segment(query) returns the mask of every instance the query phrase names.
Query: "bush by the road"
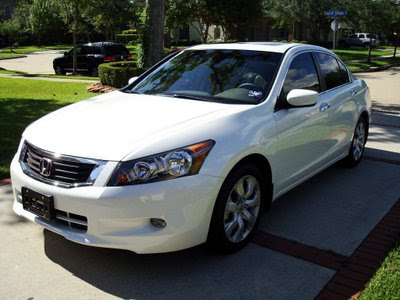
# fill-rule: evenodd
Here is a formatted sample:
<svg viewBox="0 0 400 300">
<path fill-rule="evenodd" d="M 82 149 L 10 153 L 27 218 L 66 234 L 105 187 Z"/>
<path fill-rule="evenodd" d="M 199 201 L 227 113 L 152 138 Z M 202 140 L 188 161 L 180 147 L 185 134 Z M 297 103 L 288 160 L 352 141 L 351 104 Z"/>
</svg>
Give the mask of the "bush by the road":
<svg viewBox="0 0 400 300">
<path fill-rule="evenodd" d="M 144 70 L 138 67 L 136 62 L 115 62 L 111 63 L 101 64 L 98 69 L 99 73 L 99 77 L 102 84 L 118 88 L 122 87 L 128 84 L 128 80 L 133 77 L 138 76 L 144 72 Z"/>
<path fill-rule="evenodd" d="M 115 37 L 115 41 L 121 43 L 122 43 L 126 45 L 130 42 L 131 42 L 135 43 L 137 40 L 138 39 L 138 35 L 136 34 L 116 34 Z"/>
</svg>

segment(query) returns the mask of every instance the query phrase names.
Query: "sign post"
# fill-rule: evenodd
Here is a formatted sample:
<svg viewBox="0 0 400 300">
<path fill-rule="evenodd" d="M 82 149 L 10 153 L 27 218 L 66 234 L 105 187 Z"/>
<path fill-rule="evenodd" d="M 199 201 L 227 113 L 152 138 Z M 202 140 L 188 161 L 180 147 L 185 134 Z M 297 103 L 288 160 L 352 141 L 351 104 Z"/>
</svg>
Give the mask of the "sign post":
<svg viewBox="0 0 400 300">
<path fill-rule="evenodd" d="M 340 30 L 340 25 L 339 21 L 342 17 L 347 15 L 348 11 L 346 10 L 330 10 L 324 12 L 324 15 L 333 19 L 332 23 L 331 24 L 331 28 L 333 31 L 333 50 L 335 50 L 336 44 L 336 33 L 339 28 Z"/>
</svg>

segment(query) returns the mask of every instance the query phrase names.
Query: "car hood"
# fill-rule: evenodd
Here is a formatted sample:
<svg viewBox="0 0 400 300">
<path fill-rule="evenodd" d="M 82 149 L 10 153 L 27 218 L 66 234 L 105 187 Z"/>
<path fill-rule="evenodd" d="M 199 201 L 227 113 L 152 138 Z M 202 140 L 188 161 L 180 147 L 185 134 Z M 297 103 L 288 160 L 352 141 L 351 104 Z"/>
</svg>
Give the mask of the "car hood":
<svg viewBox="0 0 400 300">
<path fill-rule="evenodd" d="M 103 160 L 113 160 L 118 161 L 135 149 L 132 148 L 142 140 L 150 140 L 152 135 L 157 135 L 174 127 L 185 125 L 201 124 L 198 119 L 239 105 L 233 105 L 166 97 L 123 93 L 117 91 L 108 94 L 88 99 L 65 107 L 47 115 L 32 124 L 25 130 L 23 137 L 32 144 L 42 149 L 60 154 Z"/>
</svg>

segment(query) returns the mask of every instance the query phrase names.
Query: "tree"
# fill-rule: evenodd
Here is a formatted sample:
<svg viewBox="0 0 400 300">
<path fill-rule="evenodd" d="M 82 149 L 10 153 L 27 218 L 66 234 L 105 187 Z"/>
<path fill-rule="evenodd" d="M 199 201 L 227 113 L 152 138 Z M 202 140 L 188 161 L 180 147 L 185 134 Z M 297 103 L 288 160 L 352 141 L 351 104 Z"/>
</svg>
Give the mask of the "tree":
<svg viewBox="0 0 400 300">
<path fill-rule="evenodd" d="M 159 61 L 163 56 L 163 44 L 164 28 L 165 6 L 165 0 L 147 0 L 148 14 L 148 27 L 146 33 L 146 45 L 144 49 L 144 67 L 148 68 Z"/>
<path fill-rule="evenodd" d="M 8 45 L 10 49 L 11 52 L 15 52 L 13 50 L 14 45 L 18 42 L 21 37 L 21 28 L 20 24 L 16 18 L 11 18 L 13 19 L 7 20 L 5 21 L 0 24 L 0 34 L 4 39 Z"/>
<path fill-rule="evenodd" d="M 219 0 L 217 1 L 209 1 L 209 6 L 213 6 L 213 17 L 209 20 L 217 25 L 221 25 L 223 27 L 228 39 L 232 39 L 245 40 L 249 27 L 257 23 L 264 14 L 263 2 L 260 0 Z"/>
<path fill-rule="evenodd" d="M 218 22 L 218 9 L 216 8 L 222 6 L 217 4 L 220 0 L 216 1 L 204 0 L 169 0 L 167 4 L 167 30 L 170 30 L 182 27 L 184 25 L 188 25 L 198 32 L 201 39 L 202 43 L 206 43 L 209 35 L 209 26 Z"/>
<path fill-rule="evenodd" d="M 84 12 L 84 15 L 90 19 L 94 26 L 97 31 L 104 34 L 106 40 L 113 40 L 116 30 L 120 27 L 125 27 L 133 17 L 134 13 L 134 3 L 130 0 L 108 1 L 110 0 L 90 0 L 85 2 L 88 3 L 87 7 Z"/>
<path fill-rule="evenodd" d="M 64 9 L 62 10 L 65 23 L 69 24 L 69 28 L 72 33 L 73 37 L 73 74 L 77 74 L 77 53 L 76 49 L 77 43 L 77 38 L 78 34 L 82 32 L 84 28 L 83 24 L 83 20 L 82 13 L 88 3 L 83 0 L 60 0 L 62 5 Z"/>
<path fill-rule="evenodd" d="M 61 19 L 59 13 L 59 8 L 53 0 L 34 0 L 31 7 L 30 22 L 30 27 L 33 34 L 37 36 L 38 45 L 40 46 L 42 41 L 42 37 L 46 35 L 58 27 L 59 29 L 61 23 Z"/>
</svg>

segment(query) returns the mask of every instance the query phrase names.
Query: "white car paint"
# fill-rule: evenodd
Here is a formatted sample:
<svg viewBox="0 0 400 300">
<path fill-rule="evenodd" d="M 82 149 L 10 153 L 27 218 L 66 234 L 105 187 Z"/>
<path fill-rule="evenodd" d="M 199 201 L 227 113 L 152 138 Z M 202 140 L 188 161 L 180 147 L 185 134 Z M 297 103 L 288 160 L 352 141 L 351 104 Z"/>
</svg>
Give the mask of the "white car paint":
<svg viewBox="0 0 400 300">
<path fill-rule="evenodd" d="M 291 62 L 295 56 L 306 51 L 332 53 L 317 46 L 273 43 L 244 43 L 237 44 L 199 45 L 191 49 L 233 49 L 254 50 L 285 53 L 268 98 L 258 105 L 235 105 L 115 92 L 79 102 L 52 113 L 30 125 L 24 132 L 20 147 L 11 164 L 11 175 L 15 199 L 14 208 L 15 212 L 73 241 L 88 245 L 127 249 L 139 253 L 150 253 L 174 251 L 200 244 L 206 241 L 214 204 L 224 180 L 236 164 L 249 155 L 259 155 L 268 160 L 271 169 L 274 199 L 340 159 L 347 155 L 356 123 L 363 111 L 369 113 L 371 103 L 367 87 L 363 81 L 352 78 L 350 83 L 319 94 L 316 105 L 308 107 L 275 110 L 275 104 Z M 200 142 L 211 139 L 216 142 L 200 170 L 199 174 L 170 180 L 129 186 L 109 187 L 107 183 L 119 161 L 129 161 Z M 42 149 L 60 154 L 106 161 L 105 165 L 93 186 L 89 186 L 67 189 L 40 182 L 26 175 L 19 164 L 19 154 L 24 140 Z M 41 193 L 54 196 L 54 204 L 57 209 L 86 216 L 88 220 L 88 229 L 85 234 L 46 221 L 23 209 L 21 202 L 21 187 L 27 187 Z M 150 225 L 149 218 L 164 218 L 168 224 L 163 230 Z M 321 112 L 321 105 L 329 103 L 329 109 Z M 357 91 L 355 95 L 349 96 L 351 91 Z"/>
</svg>

